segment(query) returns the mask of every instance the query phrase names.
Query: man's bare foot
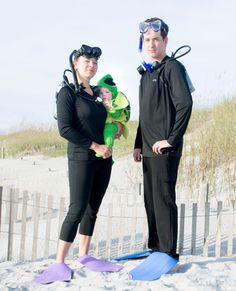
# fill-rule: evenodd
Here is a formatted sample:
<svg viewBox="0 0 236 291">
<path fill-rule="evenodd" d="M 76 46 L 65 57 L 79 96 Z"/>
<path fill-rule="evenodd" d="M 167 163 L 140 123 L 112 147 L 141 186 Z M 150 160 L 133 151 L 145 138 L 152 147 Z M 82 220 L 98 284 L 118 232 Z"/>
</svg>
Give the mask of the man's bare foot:
<svg viewBox="0 0 236 291">
<path fill-rule="evenodd" d="M 180 267 L 178 264 L 177 264 L 173 266 L 168 273 L 173 273 L 178 271 Z"/>
</svg>

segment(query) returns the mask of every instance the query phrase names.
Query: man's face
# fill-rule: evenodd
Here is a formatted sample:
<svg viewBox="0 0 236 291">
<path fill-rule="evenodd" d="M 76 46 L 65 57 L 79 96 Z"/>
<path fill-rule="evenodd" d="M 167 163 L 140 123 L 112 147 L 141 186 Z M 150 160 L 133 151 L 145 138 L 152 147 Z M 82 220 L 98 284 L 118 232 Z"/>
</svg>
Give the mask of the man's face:
<svg viewBox="0 0 236 291">
<path fill-rule="evenodd" d="M 143 45 L 146 52 L 152 61 L 159 61 L 159 62 L 165 57 L 166 53 L 166 48 L 168 40 L 168 38 L 163 39 L 160 33 L 160 31 L 156 32 L 149 28 L 147 32 L 143 34 Z"/>
</svg>

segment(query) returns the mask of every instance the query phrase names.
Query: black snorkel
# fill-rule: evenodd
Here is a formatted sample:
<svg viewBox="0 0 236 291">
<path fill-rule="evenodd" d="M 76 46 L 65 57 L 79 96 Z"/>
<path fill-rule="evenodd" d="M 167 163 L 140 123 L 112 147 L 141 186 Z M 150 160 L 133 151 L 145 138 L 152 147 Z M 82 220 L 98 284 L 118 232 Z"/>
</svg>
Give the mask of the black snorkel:
<svg viewBox="0 0 236 291">
<path fill-rule="evenodd" d="M 75 90 L 75 94 L 79 93 L 84 87 L 82 83 L 80 85 L 78 82 L 76 73 L 73 62 L 74 60 L 74 58 L 75 54 L 79 51 L 75 50 L 70 54 L 69 58 L 69 62 L 71 70 L 65 70 L 64 73 L 67 71 L 70 71 L 72 74 L 74 82 Z"/>
<path fill-rule="evenodd" d="M 187 54 L 191 51 L 191 47 L 188 45 L 184 45 L 180 47 L 173 53 L 172 51 L 171 59 L 175 60 Z M 176 56 L 177 52 L 185 48 L 187 48 L 186 52 L 185 52 L 178 56 Z"/>
</svg>

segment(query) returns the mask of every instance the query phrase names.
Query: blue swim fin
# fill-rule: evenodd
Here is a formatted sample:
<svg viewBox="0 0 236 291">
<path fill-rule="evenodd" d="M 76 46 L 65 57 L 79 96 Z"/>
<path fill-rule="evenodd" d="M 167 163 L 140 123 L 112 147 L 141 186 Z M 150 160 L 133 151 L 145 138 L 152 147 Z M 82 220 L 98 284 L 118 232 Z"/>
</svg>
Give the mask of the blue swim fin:
<svg viewBox="0 0 236 291">
<path fill-rule="evenodd" d="M 153 252 L 148 258 L 136 267 L 129 272 L 133 280 L 150 281 L 158 279 L 164 274 L 171 270 L 173 266 L 175 266 L 178 262 L 177 260 L 168 255 L 164 253 L 158 252 Z"/>
<path fill-rule="evenodd" d="M 138 259 L 145 258 L 143 257 L 147 257 L 153 252 L 149 250 L 146 251 L 138 252 L 130 254 L 123 256 L 112 258 L 112 260 L 120 261 L 123 260 Z"/>
</svg>

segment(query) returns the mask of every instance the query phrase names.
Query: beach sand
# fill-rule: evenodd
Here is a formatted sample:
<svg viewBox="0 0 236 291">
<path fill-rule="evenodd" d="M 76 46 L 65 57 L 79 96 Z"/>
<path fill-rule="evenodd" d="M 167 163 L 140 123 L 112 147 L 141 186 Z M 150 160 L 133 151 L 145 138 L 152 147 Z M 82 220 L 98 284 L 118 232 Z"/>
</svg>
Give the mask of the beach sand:
<svg viewBox="0 0 236 291">
<path fill-rule="evenodd" d="M 6 262 L 0 264 L 0 290 L 52 290 L 78 290 L 82 291 L 109 290 L 118 290 L 126 291 L 130 290 L 141 291 L 149 290 L 188 291 L 231 291 L 236 290 L 236 256 L 229 258 L 206 258 L 198 256 L 188 256 L 180 258 L 179 268 L 177 272 L 164 275 L 158 280 L 149 282 L 139 281 L 134 281 L 129 278 L 128 272 L 135 266 L 141 262 L 141 260 L 124 262 L 121 264 L 125 267 L 118 273 L 96 273 L 86 269 L 85 267 L 79 267 L 75 261 L 66 261 L 74 271 L 74 276 L 71 282 L 57 282 L 45 285 L 40 285 L 32 282 L 32 279 L 47 267 L 53 261 L 47 260 L 36 262 L 26 262 L 22 263 Z"/>
<path fill-rule="evenodd" d="M 170 290 L 181 291 L 186 290 L 209 291 L 213 290 L 226 291 L 236 290 L 236 256 L 219 258 L 198 256 L 190 256 L 186 255 L 180 257 L 179 267 L 177 272 L 165 275 L 158 280 L 150 282 L 134 281 L 130 278 L 128 272 L 135 266 L 141 262 L 141 260 L 129 261 L 120 262 L 124 267 L 119 273 L 96 273 L 78 265 L 75 260 L 69 259 L 66 262 L 74 271 L 73 279 L 69 282 L 56 282 L 52 284 L 44 285 L 40 285 L 32 282 L 33 278 L 45 269 L 54 260 L 41 260 L 20 262 L 12 261 L 8 261 L 0 263 L 0 290 L 76 290 L 133 290 L 137 291 L 150 290 Z M 4 187 L 12 185 L 21 190 L 27 190 L 30 192 L 38 192 L 52 195 L 56 197 L 64 196 L 68 197 L 67 160 L 65 157 L 52 159 L 48 159 L 40 156 L 27 156 L 19 159 L 10 159 L 0 160 L 0 184 Z M 105 199 L 106 204 L 112 201 L 112 194 L 119 189 L 119 194 L 126 199 L 129 193 L 138 193 L 139 189 L 137 186 L 140 181 L 140 175 L 141 165 L 132 163 L 132 156 L 115 161 L 108 193 Z M 127 194 L 127 184 L 129 189 Z"/>
</svg>

